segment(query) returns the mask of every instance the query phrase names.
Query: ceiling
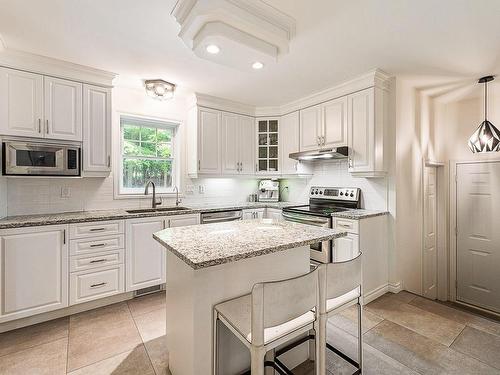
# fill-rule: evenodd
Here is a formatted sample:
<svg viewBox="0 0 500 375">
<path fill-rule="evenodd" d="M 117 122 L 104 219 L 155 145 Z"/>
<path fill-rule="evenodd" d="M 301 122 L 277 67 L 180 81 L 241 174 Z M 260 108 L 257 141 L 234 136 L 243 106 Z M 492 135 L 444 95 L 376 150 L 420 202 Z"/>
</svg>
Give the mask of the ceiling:
<svg viewBox="0 0 500 375">
<path fill-rule="evenodd" d="M 169 14 L 176 0 L 109 0 L 103 1 L 81 0 L 0 0 L 0 34 L 8 48 L 17 49 L 107 70 L 126 76 L 131 81 L 149 78 L 162 78 L 175 83 L 186 89 L 260 106 L 283 104 L 344 81 L 377 67 L 392 74 L 435 75 L 454 77 L 480 77 L 483 73 L 500 73 L 500 1 L 496 0 L 299 0 L 265 0 L 271 5 L 296 19 L 296 35 L 290 44 L 290 52 L 279 59 L 278 63 L 258 71 L 245 72 L 198 58 L 177 35 L 179 26 Z"/>
</svg>

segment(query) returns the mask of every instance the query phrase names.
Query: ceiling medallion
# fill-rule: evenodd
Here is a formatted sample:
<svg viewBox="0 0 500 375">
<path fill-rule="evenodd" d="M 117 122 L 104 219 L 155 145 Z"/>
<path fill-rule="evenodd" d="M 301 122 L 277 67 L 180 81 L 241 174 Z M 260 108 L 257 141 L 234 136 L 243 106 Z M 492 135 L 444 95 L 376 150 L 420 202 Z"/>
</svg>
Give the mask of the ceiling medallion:
<svg viewBox="0 0 500 375">
<path fill-rule="evenodd" d="M 145 80 L 144 83 L 147 95 L 155 99 L 160 100 L 165 100 L 173 98 L 176 85 L 172 83 L 165 81 L 161 79 L 156 79 L 152 80 Z"/>
<path fill-rule="evenodd" d="M 488 121 L 487 116 L 488 101 L 487 92 L 487 83 L 494 80 L 494 76 L 486 76 L 479 79 L 478 83 L 484 83 L 484 87 L 485 91 L 484 98 L 485 107 L 484 111 L 485 119 L 470 138 L 468 142 L 469 148 L 473 153 L 496 152 L 500 151 L 500 132 L 492 123 Z"/>
</svg>

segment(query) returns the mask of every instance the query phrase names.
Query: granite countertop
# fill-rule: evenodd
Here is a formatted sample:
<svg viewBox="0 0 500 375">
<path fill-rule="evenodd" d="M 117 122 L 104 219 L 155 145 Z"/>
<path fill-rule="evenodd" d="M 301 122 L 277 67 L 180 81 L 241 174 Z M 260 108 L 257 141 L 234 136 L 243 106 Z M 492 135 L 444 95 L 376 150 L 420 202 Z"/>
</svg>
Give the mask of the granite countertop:
<svg viewBox="0 0 500 375">
<path fill-rule="evenodd" d="M 389 211 L 373 210 L 357 209 L 353 209 L 351 210 L 344 211 L 333 213 L 332 212 L 332 217 L 336 217 L 341 218 L 356 220 L 364 219 L 373 217 L 385 215 L 389 214 Z"/>
<path fill-rule="evenodd" d="M 270 219 L 258 219 L 219 223 L 169 228 L 153 234 L 153 237 L 174 254 L 195 270 L 268 254 L 346 236 L 347 232 L 333 229 Z"/>
<path fill-rule="evenodd" d="M 143 212 L 129 213 L 126 209 L 103 210 L 83 211 L 59 213 L 28 215 L 10 216 L 0 220 L 0 229 L 4 229 L 33 226 L 65 224 L 99 221 L 127 219 L 147 217 L 179 215 L 206 212 L 213 212 L 236 209 L 278 208 L 279 209 L 290 206 L 298 205 L 298 203 L 288 202 L 243 202 L 241 203 L 213 204 L 189 204 L 186 210 L 170 211 Z M 157 207 L 162 209 L 162 206 Z"/>
</svg>

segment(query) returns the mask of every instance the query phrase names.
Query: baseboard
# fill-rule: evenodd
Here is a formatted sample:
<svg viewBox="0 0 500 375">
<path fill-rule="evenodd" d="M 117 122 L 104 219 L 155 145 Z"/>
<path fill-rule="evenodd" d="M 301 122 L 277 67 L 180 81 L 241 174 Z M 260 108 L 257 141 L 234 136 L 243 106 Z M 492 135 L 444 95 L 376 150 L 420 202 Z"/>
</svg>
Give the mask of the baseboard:
<svg viewBox="0 0 500 375">
<path fill-rule="evenodd" d="M 389 292 L 394 293 L 398 293 L 403 290 L 402 283 L 401 281 L 398 282 L 388 283 Z"/>
<path fill-rule="evenodd" d="M 371 291 L 364 294 L 363 297 L 363 303 L 366 304 L 380 297 L 385 294 L 389 291 L 389 286 L 388 284 L 384 284 Z"/>
</svg>

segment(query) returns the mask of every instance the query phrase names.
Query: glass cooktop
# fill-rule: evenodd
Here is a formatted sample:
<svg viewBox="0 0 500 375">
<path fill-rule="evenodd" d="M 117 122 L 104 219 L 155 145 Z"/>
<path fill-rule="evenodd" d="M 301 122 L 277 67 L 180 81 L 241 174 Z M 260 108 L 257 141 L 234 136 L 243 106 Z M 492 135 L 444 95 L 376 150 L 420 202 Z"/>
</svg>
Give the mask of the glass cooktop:
<svg viewBox="0 0 500 375">
<path fill-rule="evenodd" d="M 284 211 L 294 212 L 312 215 L 323 216 L 331 216 L 332 213 L 340 212 L 349 210 L 349 208 L 335 206 L 333 205 L 305 205 L 301 206 L 297 206 L 285 208 Z"/>
</svg>

